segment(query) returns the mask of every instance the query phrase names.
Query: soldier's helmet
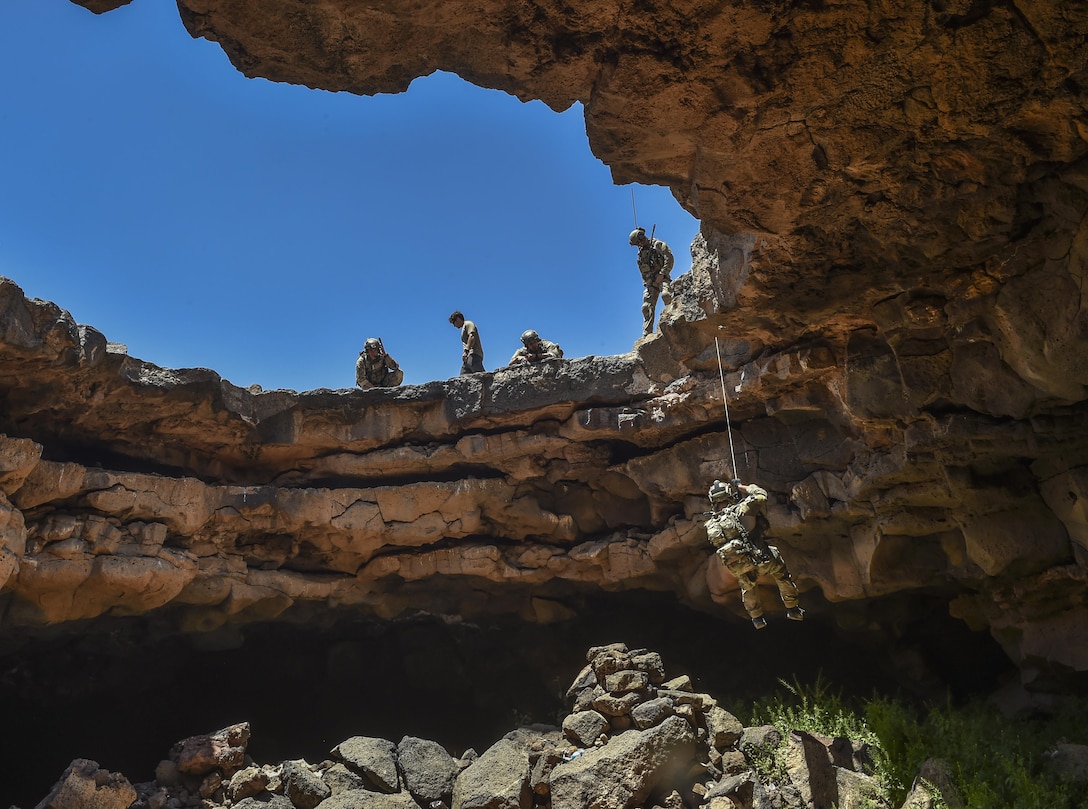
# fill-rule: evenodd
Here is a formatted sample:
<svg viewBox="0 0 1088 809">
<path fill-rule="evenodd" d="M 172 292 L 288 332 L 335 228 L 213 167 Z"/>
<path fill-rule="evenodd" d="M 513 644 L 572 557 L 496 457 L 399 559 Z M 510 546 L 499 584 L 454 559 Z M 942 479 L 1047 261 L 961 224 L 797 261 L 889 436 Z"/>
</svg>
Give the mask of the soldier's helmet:
<svg viewBox="0 0 1088 809">
<path fill-rule="evenodd" d="M 529 346 L 532 343 L 540 340 L 538 333 L 534 330 L 526 330 L 521 336 L 521 341 L 525 346 Z"/>
<path fill-rule="evenodd" d="M 364 346 L 364 350 L 374 349 L 380 350 L 381 346 L 380 341 L 376 338 L 368 338 L 365 342 Z"/>
<path fill-rule="evenodd" d="M 716 505 L 732 499 L 733 493 L 730 486 L 720 480 L 715 480 L 710 487 L 708 494 L 711 503 Z"/>
<path fill-rule="evenodd" d="M 629 237 L 629 245 L 638 245 L 646 240 L 646 236 L 645 229 L 641 227 L 638 227 L 632 231 Z"/>
</svg>

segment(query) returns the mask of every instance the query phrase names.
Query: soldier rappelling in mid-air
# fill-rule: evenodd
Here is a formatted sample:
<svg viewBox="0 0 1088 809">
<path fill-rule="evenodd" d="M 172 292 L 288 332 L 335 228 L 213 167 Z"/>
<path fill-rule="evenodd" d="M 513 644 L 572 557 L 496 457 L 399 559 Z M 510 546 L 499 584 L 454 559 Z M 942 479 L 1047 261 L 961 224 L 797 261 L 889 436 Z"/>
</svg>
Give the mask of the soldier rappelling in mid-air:
<svg viewBox="0 0 1088 809">
<path fill-rule="evenodd" d="M 799 592 L 778 549 L 766 543 L 762 535 L 767 523 L 762 511 L 768 496 L 767 491 L 755 484 L 743 484 L 737 479 L 728 484 L 716 479 L 709 489 L 708 495 L 714 510 L 710 512 L 706 524 L 708 538 L 716 549 L 716 554 L 727 568 L 737 579 L 740 586 L 743 604 L 757 630 L 767 626 L 756 582 L 760 575 L 769 575 L 775 580 L 789 620 L 803 621 L 804 612 L 798 604 Z"/>
<path fill-rule="evenodd" d="M 666 305 L 672 299 L 668 288 L 671 281 L 670 274 L 674 264 L 674 257 L 669 247 L 664 241 L 647 236 L 644 228 L 637 227 L 629 236 L 630 245 L 638 247 L 638 266 L 645 286 L 642 307 L 644 321 L 643 328 L 643 337 L 653 332 L 657 304 L 659 295 Z"/>
</svg>

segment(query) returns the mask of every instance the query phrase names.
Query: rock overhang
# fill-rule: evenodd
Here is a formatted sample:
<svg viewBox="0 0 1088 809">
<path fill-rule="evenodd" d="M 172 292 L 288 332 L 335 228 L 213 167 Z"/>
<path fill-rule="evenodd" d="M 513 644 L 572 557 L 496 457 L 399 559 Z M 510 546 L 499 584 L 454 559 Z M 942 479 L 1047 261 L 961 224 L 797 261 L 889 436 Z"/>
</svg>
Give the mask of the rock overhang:
<svg viewBox="0 0 1088 809">
<path fill-rule="evenodd" d="M 511 371 L 390 391 L 254 392 L 232 386 L 210 371 L 169 371 L 109 352 L 103 335 L 74 323 L 59 307 L 25 307 L 9 289 L 4 372 L 7 435 L 39 442 L 46 461 L 33 475 L 56 481 L 54 495 L 8 521 L 40 538 L 45 512 L 105 502 L 81 486 L 96 462 L 116 472 L 196 480 L 221 512 L 242 487 L 261 488 L 262 519 L 232 505 L 238 524 L 225 530 L 214 593 L 226 593 L 214 620 L 263 592 L 274 605 L 285 600 L 247 581 L 253 568 L 277 563 L 239 550 L 238 537 L 283 536 L 279 502 L 319 488 L 357 532 L 380 491 L 445 493 L 458 478 L 478 491 L 453 534 L 465 548 L 425 547 L 452 525 L 439 509 L 383 523 L 352 562 L 313 552 L 309 562 L 345 574 L 360 560 L 401 571 L 400 561 L 437 575 L 471 555 L 473 576 L 495 583 L 537 577 L 594 587 L 653 586 L 706 609 L 737 609 L 735 584 L 704 564 L 699 523 L 704 482 L 730 469 L 730 437 L 738 440 L 739 470 L 769 485 L 775 534 L 804 587 L 834 604 L 927 590 L 942 592 L 956 615 L 995 632 L 1029 676 L 1040 660 L 1080 670 L 1059 645 L 1079 649 L 1087 639 L 1065 633 L 1041 654 L 1036 624 L 1075 611 L 1083 590 L 1085 433 L 1084 292 L 1086 190 L 1084 8 L 1053 2 L 1025 9 L 952 3 L 881 11 L 860 5 L 675 4 L 625 13 L 614 6 L 494 3 L 485 7 L 270 2 L 259 6 L 185 0 L 178 5 L 190 33 L 217 41 L 245 75 L 360 93 L 402 91 L 413 78 L 439 69 L 561 109 L 583 102 L 591 147 L 618 180 L 664 183 L 702 223 L 690 273 L 681 277 L 658 334 L 624 357 L 578 360 L 528 374 Z M 155 544 L 154 513 L 94 513 L 145 552 Z M 725 434 L 714 338 L 723 350 L 734 435 Z M 506 510 L 484 509 L 497 481 L 509 499 Z M 6 557 L 14 573 L 22 534 L 12 527 Z M 162 547 L 174 550 L 196 540 L 170 531 Z M 510 553 L 531 537 L 525 558 Z M 84 4 L 100 13 L 120 3 Z M 1008 598 L 1010 586 L 1033 598 Z"/>
</svg>

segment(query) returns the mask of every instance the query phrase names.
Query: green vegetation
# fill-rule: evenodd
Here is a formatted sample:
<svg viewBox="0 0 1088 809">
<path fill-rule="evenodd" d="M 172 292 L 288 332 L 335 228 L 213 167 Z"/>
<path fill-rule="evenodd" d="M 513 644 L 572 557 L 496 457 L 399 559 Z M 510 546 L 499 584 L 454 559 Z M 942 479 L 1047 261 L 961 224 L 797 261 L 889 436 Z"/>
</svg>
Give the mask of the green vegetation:
<svg viewBox="0 0 1088 809">
<path fill-rule="evenodd" d="M 921 711 L 891 699 L 880 697 L 855 703 L 849 702 L 820 679 L 810 686 L 779 681 L 784 690 L 754 704 L 748 717 L 739 716 L 746 726 L 775 725 L 784 739 L 776 749 L 766 751 L 753 762 L 761 780 L 784 783 L 789 731 L 799 730 L 831 737 L 841 736 L 871 746 L 876 778 L 883 791 L 881 805 L 900 807 L 926 759 L 942 759 L 966 809 L 1080 809 L 1088 804 L 1088 788 L 1062 782 L 1046 759 L 1056 743 L 1088 744 L 1088 700 L 1071 698 L 1047 716 L 1021 720 L 1006 719 L 992 706 L 976 704 L 960 707 L 949 704 Z M 931 789 L 937 808 L 946 806 L 937 793 Z"/>
</svg>

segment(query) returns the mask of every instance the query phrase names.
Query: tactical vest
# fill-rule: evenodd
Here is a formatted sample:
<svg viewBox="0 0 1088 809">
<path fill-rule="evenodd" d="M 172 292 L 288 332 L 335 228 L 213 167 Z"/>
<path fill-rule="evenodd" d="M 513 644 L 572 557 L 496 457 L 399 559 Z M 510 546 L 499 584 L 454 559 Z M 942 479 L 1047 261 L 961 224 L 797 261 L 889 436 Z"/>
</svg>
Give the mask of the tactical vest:
<svg viewBox="0 0 1088 809">
<path fill-rule="evenodd" d="M 738 563 L 760 564 L 768 559 L 766 555 L 753 540 L 734 508 L 727 508 L 713 516 L 706 522 L 708 538 L 715 547 L 720 558 L 728 566 Z"/>
<path fill-rule="evenodd" d="M 383 386 L 387 379 L 391 371 L 386 364 L 386 356 L 382 355 L 378 360 L 373 363 L 367 358 L 364 359 L 364 372 L 365 376 L 370 383 L 377 386 Z"/>
<path fill-rule="evenodd" d="M 712 516 L 707 522 L 708 537 L 715 547 L 720 547 L 732 540 L 739 538 L 747 541 L 747 531 L 733 509 L 728 508 Z"/>
<path fill-rule="evenodd" d="M 653 282 L 665 266 L 665 257 L 662 251 L 655 249 L 652 242 L 651 244 L 640 248 L 637 259 L 640 271 L 645 282 Z"/>
</svg>

